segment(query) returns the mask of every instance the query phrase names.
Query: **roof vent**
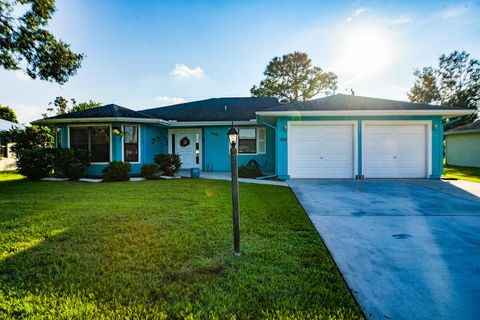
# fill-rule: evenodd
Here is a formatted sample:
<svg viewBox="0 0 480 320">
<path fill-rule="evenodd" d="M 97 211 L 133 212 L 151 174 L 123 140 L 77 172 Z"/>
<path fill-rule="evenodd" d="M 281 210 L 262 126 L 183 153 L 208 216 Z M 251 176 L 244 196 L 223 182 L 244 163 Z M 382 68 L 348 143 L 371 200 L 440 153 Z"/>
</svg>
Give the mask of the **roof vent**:
<svg viewBox="0 0 480 320">
<path fill-rule="evenodd" d="M 286 97 L 282 97 L 278 99 L 278 102 L 283 105 L 285 104 L 289 104 L 290 103 L 290 99 Z"/>
</svg>

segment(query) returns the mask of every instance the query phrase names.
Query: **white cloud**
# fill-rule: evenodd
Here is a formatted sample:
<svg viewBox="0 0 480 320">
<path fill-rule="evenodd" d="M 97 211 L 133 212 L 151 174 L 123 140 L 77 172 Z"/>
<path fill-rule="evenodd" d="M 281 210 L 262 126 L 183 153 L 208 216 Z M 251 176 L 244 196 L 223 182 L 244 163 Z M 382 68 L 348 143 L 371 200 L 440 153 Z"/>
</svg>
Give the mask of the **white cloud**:
<svg viewBox="0 0 480 320">
<path fill-rule="evenodd" d="M 162 96 L 158 96 L 153 99 L 161 106 L 164 106 L 182 103 L 185 102 L 185 98 L 175 97 Z"/>
<path fill-rule="evenodd" d="M 23 72 L 19 70 L 15 70 L 14 73 L 15 77 L 20 80 L 26 81 L 27 80 L 32 80 L 32 78 Z"/>
<path fill-rule="evenodd" d="M 356 17 L 361 15 L 367 10 L 364 8 L 358 8 L 360 9 L 356 9 L 351 16 L 347 17 L 346 20 L 348 22 L 352 21 L 353 17 Z"/>
<path fill-rule="evenodd" d="M 173 70 L 170 74 L 176 78 L 189 78 L 193 77 L 198 78 L 202 78 L 204 75 L 204 70 L 200 67 L 198 66 L 194 68 L 189 68 L 187 65 L 183 64 L 176 64 L 174 69 Z"/>
<path fill-rule="evenodd" d="M 401 25 L 412 23 L 414 22 L 414 20 L 410 18 L 393 18 L 395 19 L 390 19 L 386 21 L 387 24 L 392 26 L 396 26 Z"/>
<path fill-rule="evenodd" d="M 447 8 L 438 12 L 437 14 L 440 18 L 447 19 L 454 18 L 462 15 L 467 12 L 466 7 L 464 6 L 455 6 L 457 7 L 453 7 Z"/>
</svg>

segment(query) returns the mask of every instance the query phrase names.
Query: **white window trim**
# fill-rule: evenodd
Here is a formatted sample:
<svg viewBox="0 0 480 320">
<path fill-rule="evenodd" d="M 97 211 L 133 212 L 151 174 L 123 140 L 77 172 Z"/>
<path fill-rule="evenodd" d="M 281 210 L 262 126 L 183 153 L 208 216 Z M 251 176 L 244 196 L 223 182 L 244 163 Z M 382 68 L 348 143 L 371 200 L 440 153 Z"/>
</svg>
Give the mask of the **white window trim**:
<svg viewBox="0 0 480 320">
<path fill-rule="evenodd" d="M 353 173 L 352 178 L 355 178 L 358 174 L 358 120 L 346 121 L 320 121 L 287 121 L 287 149 L 288 161 L 287 159 L 288 166 L 287 171 L 289 176 L 292 176 L 293 157 L 292 148 L 292 126 L 300 126 L 323 125 L 351 125 L 353 128 Z"/>
<path fill-rule="evenodd" d="M 141 125 L 139 124 L 123 124 L 121 125 L 122 129 L 122 132 L 125 132 L 124 129 L 125 126 L 136 126 L 138 131 L 137 133 L 138 137 L 138 161 L 134 162 L 128 162 L 131 164 L 140 164 L 141 162 Z M 122 158 L 121 156 L 122 162 L 125 162 L 124 157 L 124 135 L 122 135 L 121 142 L 121 150 Z"/>
<path fill-rule="evenodd" d="M 265 153 L 259 153 L 258 150 L 258 129 L 264 127 L 257 127 L 259 126 L 254 127 L 248 126 L 241 126 L 243 127 L 238 127 L 239 134 L 241 129 L 255 129 L 256 153 L 240 153 L 237 144 L 237 156 L 251 156 L 263 154 L 266 154 L 266 150 Z M 227 138 L 228 149 L 230 154 L 230 145 Z M 265 151 L 266 149 L 266 130 L 265 132 Z M 238 143 L 240 140 L 240 136 L 238 136 Z M 252 139 L 251 139 L 249 140 L 254 140 Z"/>
<path fill-rule="evenodd" d="M 267 132 L 266 127 L 257 127 L 256 135 L 257 141 L 257 154 L 266 154 L 267 152 Z M 262 152 L 259 151 L 260 147 L 260 141 L 262 141 L 264 145 L 264 151 Z M 260 136 L 259 131 L 262 130 L 263 130 L 264 134 L 264 139 L 262 140 L 258 137 Z"/>
<path fill-rule="evenodd" d="M 67 145 L 70 150 L 70 128 L 91 127 L 109 127 L 109 132 L 110 136 L 109 141 L 110 147 L 109 162 L 92 162 L 89 164 L 94 165 L 103 165 L 107 164 L 112 161 L 112 125 L 110 124 L 78 124 L 74 125 L 67 125 L 68 130 L 68 136 Z"/>
<path fill-rule="evenodd" d="M 362 171 L 365 167 L 365 157 L 363 156 L 364 152 L 365 145 L 363 137 L 364 137 L 365 127 L 369 125 L 380 125 L 384 126 L 393 125 L 424 125 L 426 128 L 426 144 L 427 148 L 426 153 L 426 173 L 425 178 L 429 179 L 432 174 L 432 164 L 433 160 L 432 155 L 432 120 L 408 120 L 404 121 L 400 120 L 366 120 L 362 122 Z"/>
</svg>

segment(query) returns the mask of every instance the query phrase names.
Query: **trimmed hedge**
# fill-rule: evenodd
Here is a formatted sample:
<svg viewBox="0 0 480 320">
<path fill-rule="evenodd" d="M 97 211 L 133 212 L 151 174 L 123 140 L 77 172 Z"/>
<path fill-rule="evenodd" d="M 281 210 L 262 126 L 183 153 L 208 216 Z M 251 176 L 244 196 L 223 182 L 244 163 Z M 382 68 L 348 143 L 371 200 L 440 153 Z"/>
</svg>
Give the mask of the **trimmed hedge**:
<svg viewBox="0 0 480 320">
<path fill-rule="evenodd" d="M 169 176 L 175 176 L 179 171 L 181 167 L 182 163 L 179 155 L 175 154 L 159 154 L 155 156 L 154 160 L 159 166 L 160 170 L 164 175 Z"/>
<path fill-rule="evenodd" d="M 149 180 L 159 179 L 159 172 L 160 170 L 159 165 L 155 164 L 144 164 L 141 168 L 141 176 L 146 179 Z"/>
<path fill-rule="evenodd" d="M 129 181 L 130 177 L 129 172 L 130 174 L 131 167 L 130 163 L 127 162 L 113 161 L 107 165 L 107 167 L 102 170 L 103 176 L 103 180 L 108 182 L 117 181 Z"/>
<path fill-rule="evenodd" d="M 54 158 L 55 175 L 68 178 L 77 180 L 83 177 L 85 173 L 86 168 L 90 165 L 90 158 L 88 150 L 80 150 L 63 148 L 55 149 L 55 160 Z"/>
</svg>

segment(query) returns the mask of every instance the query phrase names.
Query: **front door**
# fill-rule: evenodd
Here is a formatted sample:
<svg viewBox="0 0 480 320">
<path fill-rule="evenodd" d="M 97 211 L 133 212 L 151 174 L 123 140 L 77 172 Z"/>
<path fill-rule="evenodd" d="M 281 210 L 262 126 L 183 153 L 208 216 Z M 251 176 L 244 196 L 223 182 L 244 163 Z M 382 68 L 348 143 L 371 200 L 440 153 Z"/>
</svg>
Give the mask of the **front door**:
<svg viewBox="0 0 480 320">
<path fill-rule="evenodd" d="M 201 168 L 201 129 L 169 129 L 169 153 L 175 153 L 179 155 L 181 159 L 182 163 L 182 169 Z"/>
</svg>

